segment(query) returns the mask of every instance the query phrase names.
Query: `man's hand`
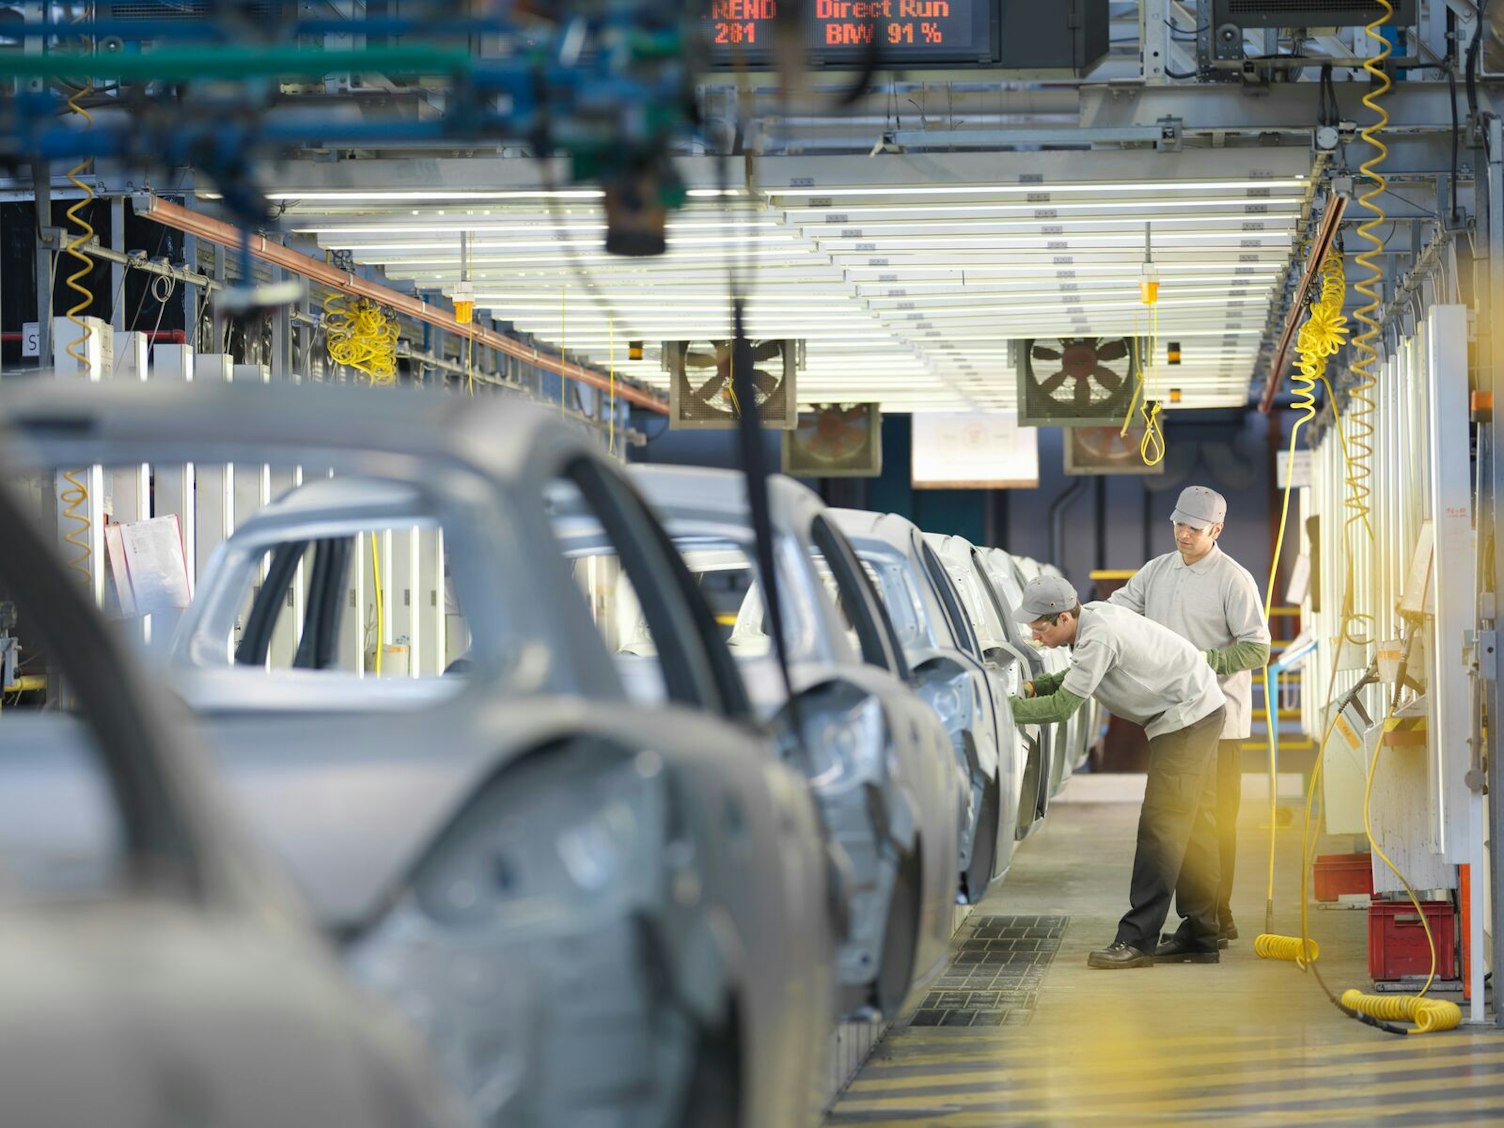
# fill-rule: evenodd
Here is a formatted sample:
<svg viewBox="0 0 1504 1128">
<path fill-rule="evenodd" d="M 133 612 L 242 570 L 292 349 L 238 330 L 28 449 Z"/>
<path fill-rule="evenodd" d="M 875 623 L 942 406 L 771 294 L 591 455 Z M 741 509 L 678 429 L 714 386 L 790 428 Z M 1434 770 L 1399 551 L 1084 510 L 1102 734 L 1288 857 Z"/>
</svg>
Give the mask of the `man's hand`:
<svg viewBox="0 0 1504 1128">
<path fill-rule="evenodd" d="M 1025 698 L 1033 698 L 1035 695 L 1035 689 L 1033 681 L 1025 681 L 1022 686 L 1021 695 Z"/>
</svg>

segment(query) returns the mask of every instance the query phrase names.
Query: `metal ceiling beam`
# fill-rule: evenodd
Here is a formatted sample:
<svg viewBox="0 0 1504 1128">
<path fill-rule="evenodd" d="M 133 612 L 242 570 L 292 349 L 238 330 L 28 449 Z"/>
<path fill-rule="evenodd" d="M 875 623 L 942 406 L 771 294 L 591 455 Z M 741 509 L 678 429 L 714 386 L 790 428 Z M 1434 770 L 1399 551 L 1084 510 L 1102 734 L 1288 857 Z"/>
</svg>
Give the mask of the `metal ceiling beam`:
<svg viewBox="0 0 1504 1128">
<path fill-rule="evenodd" d="M 602 389 L 609 389 L 632 404 L 667 414 L 667 405 L 661 398 L 598 372 L 475 324 L 461 324 L 449 312 L 334 267 L 259 236 L 249 236 L 250 255 L 339 292 L 366 298 L 454 335 L 465 338 L 536 367 Z M 136 212 L 159 223 L 224 247 L 241 247 L 243 233 L 231 225 L 161 199 L 149 196 L 136 198 Z"/>
<path fill-rule="evenodd" d="M 1313 83 L 1284 83 L 1258 87 L 1235 85 L 1188 84 L 1159 86 L 1128 83 L 1082 87 L 1079 92 L 1079 125 L 1098 129 L 1155 126 L 1167 119 L 1179 119 L 1183 134 L 1237 134 L 1310 133 L 1316 126 L 1320 85 Z M 1405 82 L 1395 84 L 1382 100 L 1392 119 L 1384 135 L 1411 133 L 1450 133 L 1452 126 L 1449 86 L 1444 82 Z M 1366 84 L 1338 83 L 1336 89 L 1345 115 L 1369 117 L 1358 99 L 1368 90 Z"/>
</svg>

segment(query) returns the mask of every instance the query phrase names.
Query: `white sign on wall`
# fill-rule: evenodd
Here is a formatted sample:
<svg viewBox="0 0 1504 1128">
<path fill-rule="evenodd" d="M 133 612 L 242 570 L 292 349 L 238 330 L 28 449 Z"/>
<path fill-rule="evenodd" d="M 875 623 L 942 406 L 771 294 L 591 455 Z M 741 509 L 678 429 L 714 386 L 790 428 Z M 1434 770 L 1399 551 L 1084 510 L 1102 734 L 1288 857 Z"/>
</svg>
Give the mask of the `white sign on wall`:
<svg viewBox="0 0 1504 1128">
<path fill-rule="evenodd" d="M 1293 488 L 1303 488 L 1311 485 L 1311 466 L 1312 452 L 1308 450 L 1297 450 L 1292 457 L 1289 451 L 1280 451 L 1277 462 L 1277 488 L 1284 489 L 1293 476 Z"/>
<path fill-rule="evenodd" d="M 912 483 L 915 488 L 1034 488 L 1039 481 L 1037 428 L 1019 426 L 1016 412 L 917 413 L 913 414 L 912 453 Z"/>
</svg>

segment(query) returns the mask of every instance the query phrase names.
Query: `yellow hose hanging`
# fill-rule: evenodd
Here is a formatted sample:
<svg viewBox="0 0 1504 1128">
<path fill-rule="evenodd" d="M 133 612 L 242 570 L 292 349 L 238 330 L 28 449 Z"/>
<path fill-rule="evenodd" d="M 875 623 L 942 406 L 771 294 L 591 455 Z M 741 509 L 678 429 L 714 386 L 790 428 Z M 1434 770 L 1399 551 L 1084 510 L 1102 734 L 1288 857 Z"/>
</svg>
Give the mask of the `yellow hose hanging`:
<svg viewBox="0 0 1504 1128">
<path fill-rule="evenodd" d="M 1351 368 L 1357 380 L 1350 393 L 1349 417 L 1351 424 L 1349 438 L 1352 454 L 1349 466 L 1347 507 L 1350 512 L 1344 527 L 1345 537 L 1350 538 L 1360 523 L 1371 541 L 1373 536 L 1369 515 L 1369 461 L 1373 452 L 1372 446 L 1374 402 L 1369 394 L 1376 381 L 1372 369 L 1379 358 L 1375 343 L 1381 328 L 1372 315 L 1381 307 L 1380 286 L 1384 272 L 1376 260 L 1385 243 L 1374 233 L 1388 218 L 1378 200 L 1387 190 L 1387 182 L 1379 169 L 1389 154 L 1379 135 L 1391 120 L 1380 99 L 1393 85 L 1381 65 L 1391 54 L 1390 44 L 1377 30 L 1392 21 L 1394 10 L 1389 0 L 1378 0 L 1383 14 L 1364 28 L 1367 35 L 1377 45 L 1378 53 L 1363 63 L 1373 83 L 1361 100 L 1377 119 L 1360 131 L 1360 138 L 1376 151 L 1359 169 L 1370 185 L 1357 199 L 1371 217 L 1358 226 L 1357 235 L 1372 246 L 1358 254 L 1355 260 L 1367 273 L 1354 282 L 1354 289 L 1367 300 L 1353 315 L 1365 328 L 1353 341 L 1356 354 Z M 1356 612 L 1351 605 L 1351 584 L 1344 610 L 1342 639 L 1362 646 L 1371 641 L 1373 617 Z M 1368 628 L 1355 636 L 1354 625 L 1366 622 Z M 1353 554 L 1349 550 L 1345 554 L 1350 568 Z"/>
<path fill-rule="evenodd" d="M 396 381 L 396 350 L 398 327 L 395 318 L 388 316 L 380 306 L 366 299 L 356 299 L 332 292 L 323 304 L 327 354 L 332 362 L 354 369 L 366 375 L 374 385 L 391 385 Z"/>
<path fill-rule="evenodd" d="M 81 373 L 88 376 L 89 358 L 85 347 L 93 335 L 91 326 L 78 316 L 93 305 L 94 295 L 85 282 L 94 269 L 94 260 L 82 250 L 96 235 L 83 212 L 94 202 L 95 194 L 91 185 L 80 177 L 88 169 L 89 159 L 84 159 L 67 173 L 68 180 L 84 194 L 65 213 L 76 233 L 66 246 L 65 253 L 79 263 L 77 268 L 64 282 L 79 297 L 65 315 L 80 333 L 66 347 L 65 351 L 77 364 Z M 62 538 L 75 550 L 66 563 L 87 582 L 92 583 L 90 532 L 92 525 L 87 510 L 89 490 L 80 476 L 87 473 L 84 468 L 61 471 L 67 486 L 59 492 L 60 519 L 71 524 Z M 93 91 L 92 83 L 87 83 L 68 99 L 68 108 L 84 117 L 87 127 L 94 120 L 79 100 Z"/>
<path fill-rule="evenodd" d="M 384 602 L 380 571 L 380 560 L 376 532 L 370 532 L 374 599 L 376 619 L 374 657 L 374 673 L 377 677 L 381 676 L 384 645 Z"/>
<path fill-rule="evenodd" d="M 1321 264 L 1318 295 L 1297 337 L 1298 368 L 1292 379 L 1296 400 L 1293 407 L 1301 413 L 1292 426 L 1288 458 L 1293 463 L 1300 431 L 1316 414 L 1314 391 L 1317 380 L 1325 381 L 1325 370 L 1331 356 L 1338 352 L 1346 340 L 1346 319 L 1342 313 L 1346 291 L 1344 264 L 1340 250 L 1332 249 Z M 1276 774 L 1277 758 L 1276 709 L 1266 667 L 1265 674 L 1265 694 L 1270 774 L 1270 840 L 1266 904 L 1265 935 L 1256 939 L 1255 950 L 1262 958 L 1296 959 L 1302 950 L 1297 940 L 1292 948 L 1283 942 L 1291 938 L 1268 935 L 1272 927 L 1277 818 Z M 1266 623 L 1272 610 L 1273 594 L 1288 521 L 1290 497 L 1293 491 L 1293 476 L 1287 476 L 1277 536 L 1266 592 L 1264 614 Z M 1329 399 L 1336 414 L 1336 403 L 1328 385 Z M 1259 941 L 1266 941 L 1266 951 L 1259 951 Z M 1337 429 L 1341 435 L 1341 420 L 1338 416 Z"/>
<path fill-rule="evenodd" d="M 1145 430 L 1140 443 L 1140 459 L 1147 466 L 1155 466 L 1164 460 L 1166 449 L 1162 424 L 1159 419 L 1162 409 L 1157 393 L 1151 400 L 1148 386 L 1151 378 L 1157 375 L 1155 360 L 1158 345 L 1157 302 L 1160 283 L 1157 271 L 1152 261 L 1149 224 L 1145 227 L 1145 257 L 1140 284 L 1141 302 L 1149 312 L 1149 333 L 1143 352 L 1136 357 L 1137 363 L 1134 367 L 1135 387 L 1120 429 L 1120 436 L 1126 435 L 1137 410 L 1142 416 Z M 1148 357 L 1148 364 L 1144 363 L 1144 352 Z M 1158 391 L 1156 379 L 1154 391 Z"/>
</svg>

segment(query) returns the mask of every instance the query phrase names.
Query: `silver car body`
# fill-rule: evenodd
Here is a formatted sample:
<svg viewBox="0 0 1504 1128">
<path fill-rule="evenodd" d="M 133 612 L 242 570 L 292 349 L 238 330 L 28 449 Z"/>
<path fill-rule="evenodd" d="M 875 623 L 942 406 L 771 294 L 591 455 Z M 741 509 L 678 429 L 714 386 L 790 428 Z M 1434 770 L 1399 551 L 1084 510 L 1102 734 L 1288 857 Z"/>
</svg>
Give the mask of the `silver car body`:
<svg viewBox="0 0 1504 1128">
<path fill-rule="evenodd" d="M 962 785 L 941 721 L 903 679 L 906 674 L 876 596 L 818 496 L 793 480 L 776 474 L 768 482 L 790 675 L 804 739 L 805 769 L 830 834 L 851 859 L 850 928 L 838 962 L 846 1007 L 870 1002 L 887 1011 L 895 1010 L 908 990 L 937 972 L 948 951 L 956 887 L 955 859 Z M 634 476 L 682 551 L 722 553 L 722 545 L 738 546 L 750 562 L 754 545 L 745 482 L 739 473 L 696 468 L 638 466 Z M 787 695 L 764 631 L 759 587 L 751 587 L 731 637 L 755 701 L 768 717 L 788 710 Z M 854 641 L 828 586 L 835 579 L 840 599 L 848 601 L 868 637 Z M 851 574 L 834 577 L 816 565 L 815 556 L 842 555 Z M 912 959 L 895 960 L 895 951 L 912 950 Z M 877 645 L 887 655 L 873 664 Z"/>
<path fill-rule="evenodd" d="M 1000 697 L 998 711 L 1009 719 L 1006 733 L 1000 729 L 1000 741 L 1006 734 L 1019 761 L 1020 797 L 1015 820 L 1015 837 L 1025 837 L 1046 807 L 1036 805 L 1032 813 L 1027 795 L 1033 797 L 1037 790 L 1028 785 L 1034 780 L 1044 778 L 1043 773 L 1030 773 L 1030 763 L 1035 760 L 1042 768 L 1048 761 L 1039 726 L 1012 726 L 1012 711 L 1006 699 L 1022 691 L 1022 683 L 1034 673 L 1029 658 L 1038 651 L 1020 638 L 1016 624 L 1004 621 L 1011 617 L 993 590 L 977 547 L 961 536 L 924 533 L 925 539 L 939 556 L 956 589 L 977 640 L 977 646 L 993 675 L 992 692 Z"/>
<path fill-rule="evenodd" d="M 1064 774 L 1068 777 L 1072 772 L 1085 764 L 1098 735 L 1101 721 L 1101 708 L 1095 698 L 1089 698 L 1075 717 L 1076 727 L 1073 740 L 1070 744 L 1070 753 L 1066 758 Z M 1044 562 L 1041 566 L 1041 573 L 1063 577 L 1063 572 L 1055 565 Z"/>
<path fill-rule="evenodd" d="M 873 574 L 920 690 L 947 726 L 956 760 L 967 782 L 958 861 L 962 890 L 972 904 L 980 900 L 992 882 L 1004 876 L 1011 862 L 1026 754 L 1006 699 L 1018 689 L 1017 658 L 1006 653 L 985 657 L 952 577 L 916 525 L 899 515 L 836 509 L 831 514 Z"/>
<path fill-rule="evenodd" d="M 467 1123 L 406 1023 L 354 987 L 276 869 L 267 861 L 208 772 L 179 709 L 133 667 L 124 645 L 87 603 L 80 584 L 23 516 L 8 489 L 0 489 L 0 590 L 16 605 L 29 645 L 47 647 L 50 677 L 62 677 L 73 711 L 7 708 L 0 726 L 0 1063 L 5 1123 L 37 1128 L 68 1128 L 88 1124 L 143 1128 L 189 1123 L 207 1128 L 265 1128 L 268 1124 L 411 1128 Z M 15 436 L 4 436 L 5 455 L 16 454 Z M 19 469 L 9 456 L 0 476 Z"/>
<path fill-rule="evenodd" d="M 204 719 L 223 770 L 257 829 L 285 861 L 360 980 L 393 998 L 426 1035 L 442 1068 L 477 1114 L 493 1125 L 660 1126 L 695 1118 L 701 1097 L 739 1127 L 778 1128 L 815 1119 L 832 995 L 834 954 L 822 828 L 802 778 L 782 765 L 749 714 L 737 724 L 718 716 L 741 688 L 725 648 L 690 654 L 693 584 L 643 504 L 583 433 L 516 402 L 325 386 L 143 385 L 18 395 L 0 407 L 58 466 L 200 459 L 334 468 L 340 476 L 313 481 L 256 514 L 219 550 L 180 626 L 170 659 L 170 681 Z M 282 598 L 261 571 L 276 546 L 346 539 L 373 527 L 441 527 L 452 586 L 472 637 L 464 676 L 407 680 L 235 660 L 244 609 Z M 631 704 L 555 538 L 544 491 L 564 479 L 596 499 L 633 547 L 639 591 L 652 592 L 671 703 L 646 708 Z"/>
<path fill-rule="evenodd" d="M 997 602 L 999 626 L 1014 650 L 1022 654 L 1025 662 L 1024 676 L 1030 680 L 1060 667 L 1060 657 L 1051 657 L 1052 652 L 1036 644 L 1023 625 L 1014 618 L 1014 610 L 1021 604 L 1023 585 L 1014 558 L 1000 547 L 976 548 L 976 558 Z M 1024 792 L 1035 794 L 1035 816 L 1032 826 L 1026 826 L 1020 817 L 1020 837 L 1043 824 L 1059 772 L 1056 763 L 1067 754 L 1068 727 L 1058 724 L 1021 726 L 1030 756 Z"/>
<path fill-rule="evenodd" d="M 1092 704 L 1089 702 L 1063 723 L 1064 737 L 1052 762 L 1050 789 L 1052 795 L 1058 792 L 1072 773 L 1074 765 L 1084 758 L 1087 744 L 1086 734 L 1089 724 L 1087 712 Z M 1021 586 L 1048 572 L 1059 575 L 1058 569 L 1052 569 L 1031 557 L 1012 556 Z M 1066 672 L 1070 666 L 1070 655 L 1068 649 L 1039 647 L 1047 671 L 1053 674 Z"/>
</svg>

